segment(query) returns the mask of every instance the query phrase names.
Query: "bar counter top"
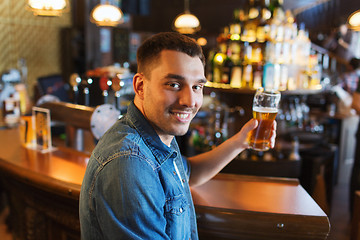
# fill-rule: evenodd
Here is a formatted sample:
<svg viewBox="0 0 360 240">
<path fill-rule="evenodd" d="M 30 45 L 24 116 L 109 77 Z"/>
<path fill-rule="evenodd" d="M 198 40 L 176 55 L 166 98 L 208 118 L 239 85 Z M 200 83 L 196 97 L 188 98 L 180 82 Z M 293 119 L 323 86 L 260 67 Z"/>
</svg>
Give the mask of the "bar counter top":
<svg viewBox="0 0 360 240">
<path fill-rule="evenodd" d="M 241 175 L 218 174 L 215 178 L 200 186 L 192 188 L 192 192 L 197 215 L 200 239 L 258 239 L 326 239 L 330 230 L 329 221 L 326 215 L 295 179 L 260 177 Z M 8 194 L 12 221 L 15 225 L 13 229 L 17 239 L 80 239 L 80 232 L 78 216 L 78 202 L 82 179 L 89 159 L 89 155 L 66 147 L 58 147 L 49 153 L 44 153 L 21 146 L 18 129 L 0 129 L 0 187 Z M 40 231 L 38 224 L 42 226 L 45 231 Z"/>
<path fill-rule="evenodd" d="M 31 184 L 35 184 L 39 187 L 50 190 L 56 190 L 56 193 L 66 195 L 78 199 L 83 177 L 85 173 L 86 165 L 89 159 L 89 155 L 66 147 L 54 147 L 53 150 L 47 153 L 42 153 L 35 149 L 27 148 L 21 145 L 18 128 L 13 128 L 11 129 L 4 129 L 0 130 L 0 168 L 18 177 L 23 181 L 26 181 Z"/>
</svg>

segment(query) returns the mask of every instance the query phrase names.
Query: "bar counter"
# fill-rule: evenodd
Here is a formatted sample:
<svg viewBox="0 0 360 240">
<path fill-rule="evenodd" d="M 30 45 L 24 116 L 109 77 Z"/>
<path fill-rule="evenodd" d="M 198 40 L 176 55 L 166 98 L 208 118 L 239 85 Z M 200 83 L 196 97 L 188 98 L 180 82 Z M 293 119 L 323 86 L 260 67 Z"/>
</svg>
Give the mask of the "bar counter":
<svg viewBox="0 0 360 240">
<path fill-rule="evenodd" d="M 326 239 L 330 230 L 329 221 L 326 215 L 301 186 L 297 180 L 280 178 L 269 178 L 250 176 L 220 174 L 207 183 L 192 189 L 193 197 L 198 219 L 198 226 L 200 239 L 240 239 L 251 240 L 274 239 Z M 81 185 L 89 155 L 64 147 L 57 147 L 54 151 L 47 153 L 41 153 L 35 150 L 22 147 L 19 138 L 19 130 L 15 129 L 0 129 L 0 190 L 4 190 L 8 196 L 10 208 L 10 220 L 12 227 L 14 239 L 66 239 L 71 240 L 80 239 L 80 231 L 78 215 L 78 202 Z"/>
</svg>

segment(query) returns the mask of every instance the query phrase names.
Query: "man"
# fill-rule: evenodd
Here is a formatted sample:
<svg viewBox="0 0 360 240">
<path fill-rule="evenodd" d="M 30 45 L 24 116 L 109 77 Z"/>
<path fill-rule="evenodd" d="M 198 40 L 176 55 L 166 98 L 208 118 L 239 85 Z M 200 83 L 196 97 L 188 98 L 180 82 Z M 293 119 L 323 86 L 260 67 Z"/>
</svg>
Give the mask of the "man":
<svg viewBox="0 0 360 240">
<path fill-rule="evenodd" d="M 355 191 L 356 191 L 360 190 L 360 120 L 359 123 L 356 135 L 356 144 L 354 160 L 354 164 L 352 170 L 350 185 L 350 209 L 351 215 L 353 212 L 353 207 L 355 195 Z M 351 107 L 356 110 L 357 114 L 360 115 L 360 82 L 358 79 L 357 83 L 357 87 L 356 91 L 353 92 L 352 97 L 353 95 L 352 105 Z M 353 70 L 355 71 L 359 71 L 360 61 L 359 59 L 356 59 L 357 63 L 353 65 L 357 67 Z M 357 78 L 359 78 L 360 74 L 357 74 Z"/>
<path fill-rule="evenodd" d="M 357 87 L 359 79 L 358 69 L 360 65 L 360 63 L 359 59 L 355 58 L 351 58 L 347 66 L 347 70 L 348 69 L 341 77 L 342 82 L 341 83 L 342 88 L 348 92 L 348 93 L 353 94 L 355 91 Z"/>
<path fill-rule="evenodd" d="M 84 178 L 80 196 L 80 220 L 83 239 L 198 239 L 195 213 L 189 186 L 199 185 L 209 180 L 246 147 L 246 134 L 257 126 L 257 120 L 251 120 L 234 136 L 210 152 L 187 159 L 182 157 L 174 136 L 186 134 L 191 121 L 201 106 L 203 98 L 203 88 L 206 81 L 204 74 L 204 57 L 200 46 L 192 39 L 177 33 L 160 33 L 145 41 L 137 52 L 138 73 L 132 78 L 135 95 L 134 102 L 129 105 L 127 114 L 112 127 L 101 139 L 94 150 L 88 164 Z M 272 132 L 272 146 L 274 145 L 276 124 L 274 122 Z"/>
</svg>

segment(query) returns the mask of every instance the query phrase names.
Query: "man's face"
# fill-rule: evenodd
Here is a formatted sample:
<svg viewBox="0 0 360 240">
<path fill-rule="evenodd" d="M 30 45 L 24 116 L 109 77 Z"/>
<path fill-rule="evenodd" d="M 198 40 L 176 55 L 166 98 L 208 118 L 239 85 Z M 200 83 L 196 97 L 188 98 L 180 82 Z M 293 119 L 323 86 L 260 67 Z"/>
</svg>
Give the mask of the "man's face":
<svg viewBox="0 0 360 240">
<path fill-rule="evenodd" d="M 154 64 L 153 68 L 149 72 L 148 76 L 144 77 L 143 95 L 144 94 L 142 111 L 144 115 L 152 125 L 164 143 L 169 144 L 174 136 L 184 135 L 188 130 L 191 121 L 198 111 L 202 104 L 203 98 L 203 88 L 206 81 L 204 74 L 204 67 L 199 57 L 191 57 L 184 53 L 170 50 L 165 50 L 160 53 L 160 61 Z"/>
</svg>

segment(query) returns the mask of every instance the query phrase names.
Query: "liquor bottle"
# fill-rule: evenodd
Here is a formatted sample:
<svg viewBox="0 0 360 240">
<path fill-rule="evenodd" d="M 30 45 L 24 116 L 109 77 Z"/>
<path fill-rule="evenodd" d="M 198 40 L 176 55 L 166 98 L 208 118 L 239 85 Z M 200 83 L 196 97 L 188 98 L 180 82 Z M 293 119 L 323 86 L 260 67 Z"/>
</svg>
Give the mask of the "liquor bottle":
<svg viewBox="0 0 360 240">
<path fill-rule="evenodd" d="M 281 0 L 272 0 L 270 4 L 269 8 L 272 13 L 272 17 L 270 25 L 270 38 L 273 42 L 275 40 L 278 41 L 282 41 L 284 36 L 284 34 L 283 23 L 285 19 L 285 15 Z"/>
<path fill-rule="evenodd" d="M 234 41 L 238 41 L 240 40 L 240 36 L 241 32 L 243 25 L 242 27 L 242 23 L 240 20 L 240 9 L 235 9 L 233 15 L 233 19 L 232 23 L 231 23 L 229 28 L 230 40 Z"/>
<path fill-rule="evenodd" d="M 309 39 L 308 34 L 305 30 L 305 26 L 304 23 L 301 23 L 299 29 L 297 38 L 295 39 L 296 47 L 296 58 L 295 63 L 301 66 L 306 67 L 307 63 L 308 65 L 308 60 L 310 55 L 311 43 Z"/>
<path fill-rule="evenodd" d="M 251 62 L 252 54 L 252 47 L 249 42 L 244 42 L 244 56 L 242 66 L 242 84 L 241 84 L 243 88 L 252 88 L 253 86 L 253 71 Z"/>
<path fill-rule="evenodd" d="M 243 71 L 242 69 L 243 74 L 242 79 L 242 87 L 245 88 L 253 88 L 253 69 L 251 64 L 247 63 L 246 62 L 243 66 Z"/>
<path fill-rule="evenodd" d="M 251 44 L 251 49 L 250 62 L 253 64 L 261 64 L 263 60 L 264 44 L 257 41 Z"/>
<path fill-rule="evenodd" d="M 207 63 L 205 67 L 206 68 L 205 72 L 206 70 L 206 77 L 208 81 L 212 82 L 213 80 L 213 75 L 214 61 L 214 57 L 217 52 L 216 53 L 216 49 L 211 49 L 208 54 L 207 61 Z"/>
<path fill-rule="evenodd" d="M 299 152 L 299 141 L 297 137 L 294 137 L 293 141 L 292 142 L 292 150 L 290 154 L 289 159 L 291 161 L 299 161 L 301 158 Z"/>
<path fill-rule="evenodd" d="M 280 68 L 280 73 L 279 90 L 282 91 L 287 90 L 288 82 L 289 71 L 288 66 L 287 64 L 283 64 L 280 66 L 281 70 Z"/>
<path fill-rule="evenodd" d="M 249 64 L 251 63 L 252 55 L 252 45 L 248 42 L 244 42 L 244 48 L 243 48 L 244 50 L 243 61 L 245 64 Z"/>
<path fill-rule="evenodd" d="M 263 85 L 265 89 L 272 89 L 274 85 L 274 82 L 275 68 L 274 64 L 268 61 L 264 66 L 263 75 L 263 81 L 262 85 Z"/>
<path fill-rule="evenodd" d="M 243 58 L 244 52 L 244 48 L 241 41 L 241 34 L 243 29 L 243 25 L 245 17 L 244 10 L 242 9 L 238 9 L 234 10 L 234 18 L 233 22 L 232 27 L 230 25 L 230 39 L 229 46 L 231 53 L 232 67 L 230 79 L 230 86 L 233 88 L 240 88 L 241 86 L 241 78 L 242 72 L 241 63 Z"/>
<path fill-rule="evenodd" d="M 258 89 L 258 88 L 262 87 L 262 73 L 263 71 L 262 64 L 257 64 L 253 65 L 253 87 L 254 89 Z"/>
<path fill-rule="evenodd" d="M 232 72 L 234 64 L 231 58 L 231 49 L 229 48 L 228 47 L 226 57 L 223 63 L 222 70 L 222 77 L 221 82 L 227 84 L 229 84 L 231 80 L 232 74 Z"/>
<path fill-rule="evenodd" d="M 20 94 L 16 91 L 14 91 L 14 92 L 10 94 L 8 98 L 6 98 L 3 102 L 2 113 L 3 111 L 3 120 L 7 127 L 13 127 L 15 126 L 19 123 L 20 119 L 21 112 L 20 107 Z"/>
<path fill-rule="evenodd" d="M 276 18 L 276 14 L 279 14 L 278 17 L 282 17 L 280 15 L 284 16 L 283 0 L 271 0 L 268 9 L 269 7 L 269 11 L 270 10 L 273 17 L 274 18 Z"/>
<path fill-rule="evenodd" d="M 244 32 L 242 41 L 246 41 L 251 43 L 256 41 L 257 29 L 258 24 L 259 26 L 261 16 L 260 11 L 261 13 L 261 6 L 259 1 L 257 0 L 249 0 L 249 2 L 246 8 L 248 16 L 247 20 L 244 25 Z"/>
<path fill-rule="evenodd" d="M 322 68 L 321 83 L 323 87 L 325 89 L 329 87 L 331 83 L 331 72 L 329 66 L 330 66 L 329 57 L 328 53 L 323 55 L 322 64 Z"/>
<path fill-rule="evenodd" d="M 223 75 L 223 65 L 226 58 L 227 46 L 227 36 L 229 32 L 229 28 L 224 26 L 224 30 L 217 39 L 218 45 L 217 49 L 212 60 L 212 79 L 214 83 L 221 83 Z"/>
<path fill-rule="evenodd" d="M 229 34 L 230 32 L 230 37 L 228 41 L 228 48 L 230 49 L 231 53 L 231 60 L 232 60 L 234 64 L 238 64 L 240 62 L 241 58 L 241 40 L 240 42 L 241 35 L 242 23 L 240 19 L 240 15 L 243 15 L 243 11 L 239 9 L 235 9 L 234 12 L 234 19 L 230 27 Z"/>
<path fill-rule="evenodd" d="M 224 53 L 220 52 L 219 52 L 215 54 L 214 59 L 213 76 L 213 82 L 216 83 L 220 83 L 222 82 L 223 72 L 223 66 L 226 56 Z"/>
<path fill-rule="evenodd" d="M 257 27 L 256 37 L 258 42 L 262 43 L 269 40 L 270 26 L 269 21 L 271 17 L 271 12 L 268 7 L 269 7 L 269 0 L 262 0 L 260 10 L 261 8 L 260 16 L 260 20 Z"/>
<path fill-rule="evenodd" d="M 239 64 L 236 64 L 233 66 L 231 78 L 230 82 L 230 86 L 233 88 L 241 88 L 242 86 L 242 82 L 241 84 L 242 78 L 242 70 L 240 62 Z"/>
</svg>

